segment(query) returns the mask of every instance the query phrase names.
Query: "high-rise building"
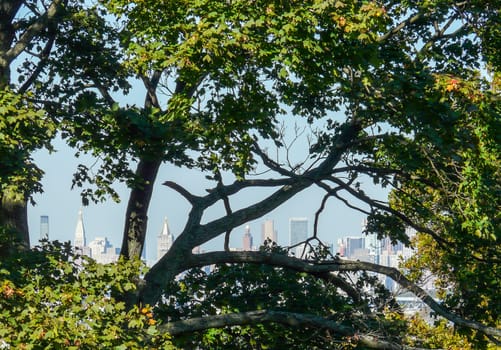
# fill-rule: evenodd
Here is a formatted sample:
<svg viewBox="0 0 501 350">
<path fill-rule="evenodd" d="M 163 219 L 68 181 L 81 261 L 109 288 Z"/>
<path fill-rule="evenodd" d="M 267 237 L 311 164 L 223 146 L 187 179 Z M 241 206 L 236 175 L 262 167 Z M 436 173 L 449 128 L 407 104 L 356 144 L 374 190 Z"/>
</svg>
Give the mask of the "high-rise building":
<svg viewBox="0 0 501 350">
<path fill-rule="evenodd" d="M 89 243 L 90 253 L 91 257 L 97 262 L 102 264 L 106 264 L 114 262 L 118 260 L 119 256 L 119 249 L 113 247 L 111 243 L 108 241 L 106 237 L 97 237 Z"/>
<path fill-rule="evenodd" d="M 289 218 L 289 244 L 294 245 L 307 239 L 308 235 L 308 218 Z"/>
<path fill-rule="evenodd" d="M 253 238 L 251 234 L 250 233 L 250 227 L 248 224 L 245 228 L 245 232 L 243 238 L 243 249 L 244 251 L 248 251 L 252 250 L 253 244 Z"/>
<path fill-rule="evenodd" d="M 78 215 L 77 223 L 75 231 L 74 247 L 78 249 L 83 250 L 84 247 L 86 247 L 86 239 L 84 226 L 83 221 L 83 214 L 82 209 L 80 209 Z"/>
<path fill-rule="evenodd" d="M 268 239 L 274 242 L 278 242 L 277 232 L 274 228 L 274 221 L 269 219 L 265 220 L 262 224 L 262 236 L 261 234 L 262 242 L 263 243 Z"/>
<path fill-rule="evenodd" d="M 160 234 L 158 235 L 157 244 L 157 260 L 159 260 L 162 256 L 166 254 L 167 252 L 171 247 L 174 241 L 174 237 L 169 228 L 167 217 L 165 217 L 164 220 Z"/>
<path fill-rule="evenodd" d="M 45 215 L 41 215 L 43 216 L 40 216 L 40 240 L 48 240 L 49 238 L 49 217 Z"/>
<path fill-rule="evenodd" d="M 352 257 L 357 255 L 361 255 L 365 253 L 365 237 L 346 237 L 346 250 L 345 255 L 348 257 Z"/>
</svg>

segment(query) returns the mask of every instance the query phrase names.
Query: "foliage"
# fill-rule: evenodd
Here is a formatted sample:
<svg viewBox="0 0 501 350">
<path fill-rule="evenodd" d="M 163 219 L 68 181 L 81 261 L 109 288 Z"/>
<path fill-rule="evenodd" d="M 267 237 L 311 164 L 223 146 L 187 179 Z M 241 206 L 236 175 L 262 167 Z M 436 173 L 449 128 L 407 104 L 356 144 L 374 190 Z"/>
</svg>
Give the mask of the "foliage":
<svg viewBox="0 0 501 350">
<path fill-rule="evenodd" d="M 479 88 L 480 81 L 474 77 L 468 80 L 448 79 L 442 83 L 444 90 L 443 98 L 449 102 L 457 114 L 462 116 L 458 121 L 458 127 L 449 131 L 451 135 L 451 141 L 442 145 L 440 154 L 431 149 L 426 152 L 429 166 L 420 170 L 419 177 L 434 179 L 435 186 L 415 181 L 406 183 L 399 194 L 394 196 L 396 205 L 405 213 L 415 212 L 418 202 L 419 216 L 414 216 L 415 221 L 435 231 L 442 239 L 437 242 L 424 235 L 417 235 L 418 254 L 406 265 L 414 270 L 429 270 L 437 278 L 440 295 L 448 306 L 465 316 L 482 320 L 496 326 L 501 312 L 497 300 L 501 286 L 499 278 L 499 257 L 501 253 L 499 246 L 501 223 L 499 213 L 501 188 L 500 165 L 500 142 L 501 122 L 498 98 L 489 91 Z M 422 145 L 428 147 L 430 140 Z"/>
<path fill-rule="evenodd" d="M 131 277 L 136 275 L 138 268 L 144 270 L 144 266 L 136 262 L 122 262 L 106 265 L 97 264 L 91 259 L 74 255 L 69 243 L 42 242 L 42 246 L 20 256 L 15 256 L 0 262 L 0 347 L 16 349 L 85 349 L 108 348 L 120 349 L 171 348 L 168 335 L 158 333 L 155 319 L 148 306 L 127 310 L 124 303 L 115 299 L 114 295 L 135 289 L 135 285 L 131 281 Z"/>
<path fill-rule="evenodd" d="M 455 332 L 449 324 L 443 320 L 436 320 L 434 324 L 430 324 L 426 322 L 417 315 L 410 317 L 408 330 L 406 336 L 410 346 L 429 348 L 442 348 L 452 350 L 470 350 L 474 349 L 473 344 L 469 342 L 467 338 Z"/>
<path fill-rule="evenodd" d="M 43 110 L 37 108 L 34 104 L 29 102 L 30 95 L 22 96 L 7 88 L 6 88 L 0 91 L 0 193 L 7 191 L 20 195 L 22 200 L 29 197 L 35 191 L 41 191 L 41 186 L 39 182 L 44 173 L 32 161 L 31 154 L 34 150 L 44 147 L 50 148 L 50 140 L 55 132 L 55 125 Z"/>
<path fill-rule="evenodd" d="M 264 264 L 227 264 L 214 266 L 209 274 L 199 268 L 187 271 L 178 281 L 172 282 L 165 292 L 165 302 L 159 305 L 155 313 L 161 318 L 168 322 L 195 317 L 258 310 L 275 310 L 319 315 L 336 321 L 361 333 L 375 332 L 381 336 L 398 338 L 405 330 L 405 323 L 400 320 L 391 320 L 388 316 L 391 312 L 400 313 L 399 307 L 383 287 L 379 289 L 377 279 L 363 274 L 357 277 L 356 287 L 361 293 L 362 300 L 356 303 L 342 292 L 334 284 L 306 273 L 295 272 L 287 269 L 274 267 Z M 181 348 L 199 347 L 209 349 L 272 349 L 285 347 L 292 349 L 317 349 L 338 348 L 343 344 L 347 347 L 351 340 L 332 331 L 309 327 L 300 328 L 267 323 L 248 326 L 235 326 L 182 335 L 174 338 L 173 342 Z M 287 254 L 285 250 L 274 243 L 260 247 L 262 251 L 273 252 L 279 254 Z M 370 303 L 373 312 L 368 312 Z M 338 276 L 343 279 L 347 276 Z"/>
</svg>

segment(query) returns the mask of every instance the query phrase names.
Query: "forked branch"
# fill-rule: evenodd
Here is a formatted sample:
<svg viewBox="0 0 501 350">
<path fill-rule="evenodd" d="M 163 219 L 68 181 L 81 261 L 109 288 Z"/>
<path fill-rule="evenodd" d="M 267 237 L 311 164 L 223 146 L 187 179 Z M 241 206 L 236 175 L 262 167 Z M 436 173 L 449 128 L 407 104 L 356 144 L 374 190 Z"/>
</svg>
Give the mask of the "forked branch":
<svg viewBox="0 0 501 350">
<path fill-rule="evenodd" d="M 256 263 L 285 268 L 300 272 L 305 272 L 314 275 L 319 273 L 336 272 L 350 272 L 367 271 L 385 275 L 391 278 L 397 283 L 411 292 L 438 314 L 457 325 L 477 330 L 487 335 L 499 338 L 501 338 L 501 329 L 490 327 L 474 321 L 464 319 L 448 310 L 436 301 L 421 288 L 409 280 L 397 269 L 367 262 L 336 259 L 336 260 L 320 262 L 308 261 L 281 254 L 262 252 L 245 251 L 247 252 L 214 252 L 189 256 L 186 260 L 184 266 L 192 268 L 206 266 L 213 264 L 232 263 Z"/>
</svg>

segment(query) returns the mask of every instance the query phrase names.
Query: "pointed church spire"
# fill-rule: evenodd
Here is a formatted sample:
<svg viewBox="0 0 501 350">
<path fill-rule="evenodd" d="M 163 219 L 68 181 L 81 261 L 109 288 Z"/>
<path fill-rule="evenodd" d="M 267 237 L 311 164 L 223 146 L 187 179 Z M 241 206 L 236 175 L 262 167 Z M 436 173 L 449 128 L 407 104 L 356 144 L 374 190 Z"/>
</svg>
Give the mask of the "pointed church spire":
<svg viewBox="0 0 501 350">
<path fill-rule="evenodd" d="M 170 231 L 167 217 L 165 217 L 164 220 L 160 234 L 158 235 L 157 246 L 157 259 L 159 259 L 169 250 L 172 245 L 174 241 L 174 236 Z"/>
<path fill-rule="evenodd" d="M 77 248 L 84 249 L 82 248 L 86 246 L 86 242 L 85 231 L 83 221 L 83 212 L 81 207 L 78 214 L 78 216 L 77 223 L 75 231 L 75 235 L 74 246 Z"/>
<path fill-rule="evenodd" d="M 168 224 L 168 220 L 165 216 L 162 228 L 160 235 L 170 235 L 170 230 Z"/>
</svg>

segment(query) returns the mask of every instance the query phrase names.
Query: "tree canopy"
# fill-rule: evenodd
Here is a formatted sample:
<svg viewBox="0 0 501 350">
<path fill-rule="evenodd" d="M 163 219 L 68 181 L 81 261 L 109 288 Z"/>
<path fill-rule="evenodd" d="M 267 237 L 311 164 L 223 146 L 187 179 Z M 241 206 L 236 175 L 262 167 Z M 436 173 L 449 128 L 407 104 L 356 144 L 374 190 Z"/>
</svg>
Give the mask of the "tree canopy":
<svg viewBox="0 0 501 350">
<path fill-rule="evenodd" d="M 2 247 L 17 260 L 16 250 L 29 245 L 26 222 L 26 202 L 38 187 L 41 171 L 31 161 L 30 153 L 37 148 L 49 146 L 56 129 L 71 147 L 100 159 L 100 170 L 93 175 L 84 163 L 76 171 L 73 184 L 82 188 L 83 202 L 117 199 L 112 185 L 121 180 L 130 188 L 121 253 L 125 261 L 110 270 L 90 263 L 66 267 L 69 276 L 54 281 L 57 292 L 73 294 L 87 274 L 103 281 L 84 298 L 68 299 L 68 305 L 56 303 L 51 289 L 44 305 L 56 315 L 67 310 L 67 325 L 78 327 L 73 317 L 84 311 L 84 328 L 92 334 L 94 319 L 120 314 L 105 332 L 124 347 L 128 338 L 138 346 L 167 339 L 158 334 L 170 333 L 180 345 L 186 332 L 195 334 L 191 346 L 240 347 L 254 339 L 250 346 L 261 348 L 282 342 L 291 346 L 313 329 L 321 329 L 310 338 L 316 347 L 352 346 L 397 349 L 413 346 L 447 346 L 447 341 L 484 347 L 501 342 L 499 326 L 499 200 L 500 196 L 499 13 L 499 1 L 245 1 L 101 1 L 97 3 L 56 1 L 0 1 L 2 47 L 0 53 L 0 118 Z M 318 201 L 317 221 L 327 201 L 336 200 L 368 216 L 366 232 L 418 247 L 417 255 L 407 263 L 406 271 L 319 254 L 305 257 L 289 256 L 278 248 L 252 252 L 231 252 L 227 244 L 234 228 L 261 217 L 313 186 L 326 192 Z M 184 228 L 168 252 L 143 275 L 134 263 L 140 256 L 145 242 L 148 210 L 160 166 L 166 162 L 204 171 L 213 185 L 204 195 L 196 194 L 169 179 L 158 179 L 192 205 Z M 349 273 L 368 272 L 386 275 L 416 295 L 436 313 L 455 324 L 460 333 L 432 344 L 418 334 L 406 338 L 401 334 L 412 326 L 432 333 L 425 324 L 404 319 L 390 295 L 365 274 L 359 280 L 371 286 L 371 294 L 360 293 Z M 37 273 L 18 278 L 7 261 L 3 293 L 30 302 L 43 295 L 27 293 L 40 274 L 55 274 L 38 269 L 35 262 L 20 262 Z M 311 129 L 310 142 L 299 145 L 304 159 L 295 158 L 288 138 L 296 122 Z M 235 210 L 231 198 L 253 188 L 267 188 L 269 193 L 255 203 Z M 425 270 L 437 276 L 442 293 L 438 303 L 417 286 Z M 193 249 L 221 235 L 226 239 L 221 251 L 194 255 Z M 363 184 L 368 180 L 391 191 L 387 201 L 371 197 Z M 40 344 L 54 338 L 43 330 L 36 338 L 4 338 L 13 344 Z M 144 105 L 127 103 L 127 96 L 140 83 L 144 88 Z M 220 203 L 226 212 L 218 218 L 202 221 L 205 211 Z M 283 299 L 255 303 L 257 295 L 276 293 Z M 109 300 L 111 306 L 84 307 L 99 298 Z M 206 276 L 197 269 L 216 264 L 216 273 Z M 119 277 L 128 287 L 115 287 L 108 274 Z M 306 243 L 322 246 L 316 230 Z M 321 299 L 326 303 L 304 305 L 302 298 Z M 405 232 L 408 226 L 419 232 L 414 242 Z M 10 307 L 19 320 L 22 302 Z M 11 67 L 19 62 L 17 80 L 11 75 Z M 137 337 L 123 332 L 128 328 L 137 330 Z M 222 331 L 206 329 L 233 326 Z M 13 237 L 23 244 L 12 245 Z M 448 329 L 443 323 L 434 329 Z"/>
</svg>

